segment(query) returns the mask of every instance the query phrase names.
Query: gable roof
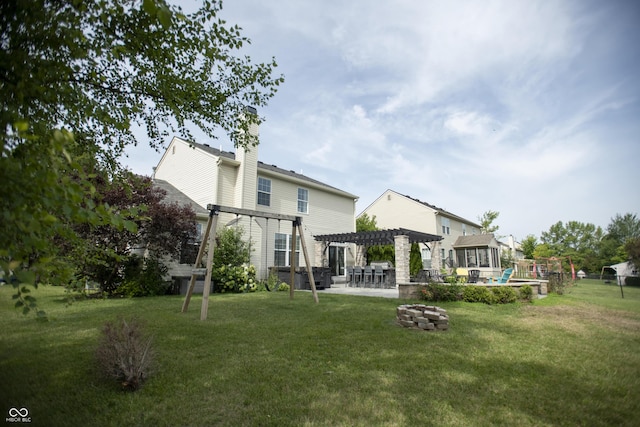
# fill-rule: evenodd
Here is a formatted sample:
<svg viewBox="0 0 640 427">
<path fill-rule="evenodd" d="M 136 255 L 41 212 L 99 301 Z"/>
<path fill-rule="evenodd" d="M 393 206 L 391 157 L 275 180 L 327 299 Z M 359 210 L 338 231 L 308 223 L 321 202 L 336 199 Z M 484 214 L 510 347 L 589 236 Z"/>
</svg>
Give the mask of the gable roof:
<svg viewBox="0 0 640 427">
<path fill-rule="evenodd" d="M 176 203 L 181 206 L 189 206 L 193 209 L 197 216 L 209 216 L 209 211 L 203 208 L 190 198 L 168 182 L 160 179 L 154 179 L 152 184 L 156 187 L 164 190 L 166 194 L 163 203 L 169 204 Z"/>
<path fill-rule="evenodd" d="M 297 173 L 292 170 L 286 170 L 275 165 L 271 165 L 258 161 L 257 167 L 259 172 L 261 171 L 272 174 L 276 174 L 290 179 L 296 181 L 310 184 L 350 198 L 357 199 L 357 196 L 304 175 Z M 189 144 L 212 155 L 229 159 L 235 160 L 235 153 L 220 150 L 212 147 L 207 144 L 203 144 L 191 142 Z"/>
<path fill-rule="evenodd" d="M 480 225 L 466 219 L 462 217 L 452 213 L 444 209 L 412 197 L 407 195 L 403 195 L 392 190 L 387 191 L 392 191 L 406 198 L 416 202 L 432 209 L 436 211 L 440 214 L 457 220 L 478 227 L 480 230 L 481 226 Z"/>
<path fill-rule="evenodd" d="M 494 234 L 480 234 L 476 235 L 459 236 L 453 245 L 454 248 L 459 247 L 478 247 L 489 246 L 495 239 Z"/>
<path fill-rule="evenodd" d="M 435 211 L 440 215 L 445 216 L 449 218 L 454 219 L 481 229 L 481 225 L 475 223 L 464 218 L 454 214 L 446 210 L 407 195 L 405 195 L 390 189 L 388 189 L 363 211 L 364 213 L 370 207 L 383 197 L 387 192 L 391 192 L 397 195 L 429 208 Z"/>
</svg>

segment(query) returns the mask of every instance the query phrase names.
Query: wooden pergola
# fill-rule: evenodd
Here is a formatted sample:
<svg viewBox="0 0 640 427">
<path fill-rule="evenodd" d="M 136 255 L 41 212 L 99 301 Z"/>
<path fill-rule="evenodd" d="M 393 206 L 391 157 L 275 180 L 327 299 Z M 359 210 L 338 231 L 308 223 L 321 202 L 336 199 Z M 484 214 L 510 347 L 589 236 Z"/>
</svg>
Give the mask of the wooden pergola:
<svg viewBox="0 0 640 427">
<path fill-rule="evenodd" d="M 402 282 L 409 282 L 410 278 L 409 273 L 410 248 L 412 243 L 422 243 L 435 242 L 443 240 L 442 236 L 435 235 L 407 229 L 403 228 L 394 229 L 356 232 L 324 235 L 315 236 L 315 240 L 323 242 L 327 245 L 331 243 L 353 243 L 360 246 L 366 247 L 380 245 L 394 245 L 395 249 L 395 258 L 396 278 Z"/>
<path fill-rule="evenodd" d="M 409 239 L 409 243 L 424 243 L 443 240 L 442 236 L 435 235 L 402 228 L 396 229 L 380 230 L 322 235 L 315 236 L 315 240 L 324 242 L 335 243 L 354 243 L 359 245 L 368 246 L 383 245 L 394 244 L 395 237 L 401 235 L 406 235 Z"/>
</svg>

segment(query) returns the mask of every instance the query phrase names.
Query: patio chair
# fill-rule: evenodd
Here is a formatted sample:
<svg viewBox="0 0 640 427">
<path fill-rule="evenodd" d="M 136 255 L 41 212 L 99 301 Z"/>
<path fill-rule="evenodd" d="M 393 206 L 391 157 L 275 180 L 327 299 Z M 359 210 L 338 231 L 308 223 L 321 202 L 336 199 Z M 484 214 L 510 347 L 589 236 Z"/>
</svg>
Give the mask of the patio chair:
<svg viewBox="0 0 640 427">
<path fill-rule="evenodd" d="M 478 283 L 478 282 L 480 275 L 480 270 L 472 269 L 468 271 L 468 278 L 467 283 Z"/>
<path fill-rule="evenodd" d="M 365 285 L 373 282 L 373 271 L 371 266 L 369 265 L 364 267 L 364 281 Z"/>
<path fill-rule="evenodd" d="M 353 272 L 353 282 L 356 287 L 361 285 L 362 277 L 362 267 L 358 266 L 355 266 Z"/>
<path fill-rule="evenodd" d="M 429 272 L 429 276 L 433 282 L 443 282 L 443 280 L 442 276 L 439 271 L 440 270 L 434 269 L 430 269 Z"/>
<path fill-rule="evenodd" d="M 495 283 L 498 283 L 503 284 L 508 282 L 511 277 L 513 273 L 513 268 L 507 268 L 509 269 L 505 269 L 501 277 L 497 279 L 496 279 Z"/>
<path fill-rule="evenodd" d="M 347 266 L 346 269 L 346 276 L 348 285 L 353 285 L 354 279 L 354 267 L 350 266 Z"/>
<path fill-rule="evenodd" d="M 374 282 L 377 288 L 378 287 L 383 287 L 384 275 L 383 269 L 381 265 L 376 265 L 374 268 Z"/>
</svg>

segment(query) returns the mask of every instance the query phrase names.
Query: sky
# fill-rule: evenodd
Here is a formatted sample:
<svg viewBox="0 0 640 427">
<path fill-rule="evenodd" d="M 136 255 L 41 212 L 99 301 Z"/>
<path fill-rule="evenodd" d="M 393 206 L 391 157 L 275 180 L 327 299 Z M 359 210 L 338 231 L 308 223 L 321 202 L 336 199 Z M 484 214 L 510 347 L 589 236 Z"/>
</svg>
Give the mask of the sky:
<svg viewBox="0 0 640 427">
<path fill-rule="evenodd" d="M 257 111 L 261 117 L 259 160 L 301 173 L 358 196 L 357 215 L 389 189 L 436 206 L 474 222 L 486 211 L 499 211 L 497 234 L 522 240 L 528 235 L 539 236 L 557 222 L 579 221 L 606 228 L 616 214 L 640 213 L 640 1 L 525 0 L 483 1 L 405 0 L 385 1 L 363 0 L 278 0 L 226 0 L 219 17 L 239 26 L 252 43 L 241 52 L 256 62 L 268 62 L 273 56 L 286 80 L 268 106 Z M 138 174 L 151 175 L 162 154 L 141 145 L 130 149 L 122 163 Z M 233 152 L 233 146 L 225 137 L 213 141 L 194 130 L 198 142 Z"/>
</svg>

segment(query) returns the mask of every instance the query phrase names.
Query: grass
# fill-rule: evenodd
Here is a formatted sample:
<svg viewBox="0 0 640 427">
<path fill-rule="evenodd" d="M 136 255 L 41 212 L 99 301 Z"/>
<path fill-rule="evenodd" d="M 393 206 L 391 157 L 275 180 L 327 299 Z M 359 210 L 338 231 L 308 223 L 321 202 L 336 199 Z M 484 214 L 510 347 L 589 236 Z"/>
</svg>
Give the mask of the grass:
<svg viewBox="0 0 640 427">
<path fill-rule="evenodd" d="M 562 296 L 553 295 L 530 305 L 491 306 L 467 303 L 442 303 L 450 315 L 450 331 L 435 333 L 405 329 L 395 325 L 395 307 L 407 301 L 320 293 L 320 304 L 314 304 L 310 294 L 298 292 L 292 302 L 286 292 L 211 296 L 207 321 L 199 321 L 200 298 L 193 299 L 188 313 L 180 313 L 181 297 L 79 301 L 67 307 L 60 288 L 42 287 L 34 293 L 51 320 L 43 324 L 14 310 L 10 287 L 0 287 L 0 409 L 6 416 L 10 407 L 27 408 L 33 425 L 62 426 L 68 425 L 239 426 L 413 425 L 476 426 L 636 425 L 640 408 L 640 288 L 625 288 L 624 301 L 617 286 L 584 281 Z M 147 324 L 157 354 L 154 374 L 139 392 L 121 392 L 117 384 L 96 374 L 94 356 L 100 329 L 106 321 L 135 315 Z"/>
</svg>

